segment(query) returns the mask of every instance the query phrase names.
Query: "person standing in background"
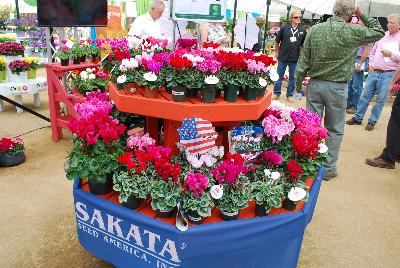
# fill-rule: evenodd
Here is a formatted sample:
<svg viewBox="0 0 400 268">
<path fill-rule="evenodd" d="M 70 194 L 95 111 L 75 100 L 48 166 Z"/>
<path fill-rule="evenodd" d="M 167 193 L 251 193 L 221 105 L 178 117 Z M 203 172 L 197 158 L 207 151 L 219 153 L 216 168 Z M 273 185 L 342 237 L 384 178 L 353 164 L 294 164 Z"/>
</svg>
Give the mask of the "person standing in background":
<svg viewBox="0 0 400 268">
<path fill-rule="evenodd" d="M 306 106 L 308 110 L 318 113 L 319 116 L 324 118 L 324 125 L 328 131 L 328 137 L 326 143 L 329 149 L 330 159 L 323 164 L 325 169 L 324 176 L 324 180 L 330 180 L 338 175 L 336 165 L 339 155 L 340 147 L 344 133 L 345 116 L 348 93 L 348 88 L 347 84 L 351 77 L 352 70 L 359 46 L 363 44 L 375 42 L 384 36 L 384 31 L 378 21 L 361 12 L 354 0 L 336 0 L 333 7 L 333 12 L 334 16 L 330 18 L 326 22 L 315 25 L 309 31 L 307 35 L 297 68 L 296 77 L 296 84 L 299 89 L 305 77 L 309 76 L 310 80 L 307 86 L 306 101 Z M 345 23 L 351 18 L 353 14 L 360 18 L 367 27 Z"/>
<path fill-rule="evenodd" d="M 363 92 L 357 105 L 357 110 L 354 117 L 345 123 L 349 125 L 361 125 L 370 102 L 375 95 L 377 95 L 377 99 L 373 107 L 365 130 L 372 131 L 379 118 L 388 97 L 388 87 L 391 79 L 400 63 L 400 54 L 399 50 L 400 46 L 400 14 L 396 14 L 388 16 L 388 30 L 382 39 L 375 43 L 370 54 L 369 71 L 365 89 Z"/>
<path fill-rule="evenodd" d="M 278 64 L 277 71 L 279 78 L 276 82 L 274 87 L 274 91 L 273 100 L 279 99 L 281 92 L 282 83 L 287 66 L 289 68 L 289 76 L 288 87 L 286 95 L 289 102 L 294 102 L 293 96 L 295 88 L 295 78 L 294 78 L 297 62 L 299 58 L 300 54 L 301 47 L 302 47 L 306 36 L 306 32 L 300 24 L 302 16 L 300 10 L 293 10 L 290 15 L 291 23 L 289 24 L 284 24 L 281 28 L 276 38 L 275 51 L 275 56 L 278 60 Z"/>
<path fill-rule="evenodd" d="M 154 0 L 151 5 L 149 12 L 143 15 L 136 18 L 132 24 L 127 36 L 136 36 L 142 38 L 146 38 L 151 36 L 157 38 L 163 37 L 160 28 L 160 19 L 165 9 L 165 3 L 161 0 Z"/>
</svg>

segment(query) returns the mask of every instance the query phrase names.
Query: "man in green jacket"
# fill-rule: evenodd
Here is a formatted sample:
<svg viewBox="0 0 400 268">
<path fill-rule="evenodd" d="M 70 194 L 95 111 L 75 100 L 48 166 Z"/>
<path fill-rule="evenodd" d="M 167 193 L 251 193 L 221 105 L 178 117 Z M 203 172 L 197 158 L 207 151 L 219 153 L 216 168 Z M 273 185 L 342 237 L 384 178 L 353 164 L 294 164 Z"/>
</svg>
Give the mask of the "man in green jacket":
<svg viewBox="0 0 400 268">
<path fill-rule="evenodd" d="M 333 10 L 333 17 L 329 18 L 327 22 L 316 25 L 310 29 L 306 38 L 297 68 L 296 77 L 296 84 L 297 88 L 301 88 L 303 80 L 308 75 L 311 79 L 307 86 L 307 99 L 306 105 L 308 110 L 318 113 L 321 117 L 324 116 L 324 125 L 329 130 L 328 138 L 326 142 L 329 149 L 330 156 L 330 160 L 324 164 L 325 170 L 324 179 L 329 180 L 337 176 L 336 163 L 338 159 L 340 146 L 344 133 L 345 113 L 348 94 L 347 81 L 351 80 L 352 73 L 352 69 L 358 48 L 362 44 L 366 44 L 374 42 L 378 40 L 384 36 L 384 31 L 377 20 L 370 17 L 362 12 L 356 4 L 354 0 L 337 0 L 334 5 Z M 347 23 L 353 14 L 360 18 L 366 27 Z"/>
</svg>

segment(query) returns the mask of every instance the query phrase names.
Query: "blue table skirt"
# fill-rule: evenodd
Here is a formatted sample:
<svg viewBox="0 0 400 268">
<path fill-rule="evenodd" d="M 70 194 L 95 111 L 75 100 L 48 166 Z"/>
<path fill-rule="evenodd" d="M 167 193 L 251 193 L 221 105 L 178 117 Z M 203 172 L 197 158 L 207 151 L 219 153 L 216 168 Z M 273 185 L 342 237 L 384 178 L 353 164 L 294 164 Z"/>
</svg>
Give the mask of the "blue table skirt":
<svg viewBox="0 0 400 268">
<path fill-rule="evenodd" d="M 75 181 L 73 190 L 76 216 L 78 237 L 82 246 L 96 257 L 111 263 L 118 267 L 153 267 L 157 268 L 190 267 L 212 268 L 231 267 L 255 268 L 274 267 L 296 267 L 306 226 L 311 221 L 319 191 L 323 174 L 323 168 L 321 168 L 310 193 L 309 200 L 302 211 L 277 215 L 195 226 L 183 233 L 173 226 L 138 213 L 81 190 L 79 186 L 79 180 Z"/>
</svg>

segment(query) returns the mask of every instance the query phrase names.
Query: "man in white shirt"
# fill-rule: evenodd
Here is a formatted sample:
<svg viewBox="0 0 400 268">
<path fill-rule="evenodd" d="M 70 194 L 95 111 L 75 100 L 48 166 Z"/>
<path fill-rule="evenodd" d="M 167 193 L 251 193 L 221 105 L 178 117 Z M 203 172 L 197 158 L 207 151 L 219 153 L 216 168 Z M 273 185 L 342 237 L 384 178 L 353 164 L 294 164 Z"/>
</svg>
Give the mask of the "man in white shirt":
<svg viewBox="0 0 400 268">
<path fill-rule="evenodd" d="M 145 38 L 150 36 L 158 38 L 161 38 L 162 36 L 160 28 L 160 19 L 165 9 L 165 5 L 162 0 L 154 0 L 150 7 L 149 12 L 143 15 L 136 18 L 132 24 L 127 36 L 135 36 Z"/>
</svg>

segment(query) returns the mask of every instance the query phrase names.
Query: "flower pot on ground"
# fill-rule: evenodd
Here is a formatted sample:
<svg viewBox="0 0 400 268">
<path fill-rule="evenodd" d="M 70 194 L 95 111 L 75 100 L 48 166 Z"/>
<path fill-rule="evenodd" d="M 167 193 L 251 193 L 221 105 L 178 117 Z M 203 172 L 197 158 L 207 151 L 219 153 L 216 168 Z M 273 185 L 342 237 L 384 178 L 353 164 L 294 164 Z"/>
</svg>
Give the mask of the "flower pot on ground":
<svg viewBox="0 0 400 268">
<path fill-rule="evenodd" d="M 197 98 L 197 94 L 200 89 L 198 88 L 187 88 L 186 97 L 189 98 Z"/>
<path fill-rule="evenodd" d="M 209 189 L 209 185 L 210 186 L 208 177 L 204 174 L 200 173 L 188 173 L 188 174 L 185 180 L 184 185 L 187 189 L 184 193 L 182 199 L 182 209 L 187 212 L 190 223 L 191 222 L 194 224 L 200 224 L 203 218 L 211 216 L 211 208 L 213 205 Z"/>
<path fill-rule="evenodd" d="M 237 220 L 239 216 L 239 211 L 229 212 L 227 212 L 223 210 L 221 210 L 221 217 L 224 221 Z"/>
<path fill-rule="evenodd" d="M 113 183 L 112 179 L 113 175 L 114 174 L 110 173 L 106 175 L 106 180 L 104 181 L 99 181 L 96 179 L 89 178 L 88 181 L 89 188 L 91 193 L 97 195 L 104 195 L 109 193 L 112 189 Z"/>
<path fill-rule="evenodd" d="M 210 103 L 214 102 L 215 98 L 216 87 L 212 85 L 207 85 L 201 90 L 202 94 L 202 101 L 205 103 Z"/>
<path fill-rule="evenodd" d="M 9 138 L 5 137 L 5 138 L 0 139 L 0 167 L 9 167 L 18 165 L 24 162 L 25 160 L 24 148 L 23 141 L 21 138 Z"/>
<path fill-rule="evenodd" d="M 16 166 L 21 164 L 26 161 L 25 160 L 26 158 L 24 153 L 22 152 L 21 154 L 13 155 L 1 155 L 0 153 L 0 167 L 11 167 Z"/>
<path fill-rule="evenodd" d="M 224 100 L 230 102 L 236 102 L 239 94 L 239 87 L 237 86 L 231 85 L 227 85 L 224 90 Z"/>
<path fill-rule="evenodd" d="M 253 88 L 247 87 L 245 91 L 244 98 L 248 101 L 252 101 L 256 100 L 258 92 L 258 88 Z"/>
<path fill-rule="evenodd" d="M 183 86 L 172 87 L 172 97 L 175 102 L 184 102 L 185 100 L 187 88 Z"/>
</svg>

